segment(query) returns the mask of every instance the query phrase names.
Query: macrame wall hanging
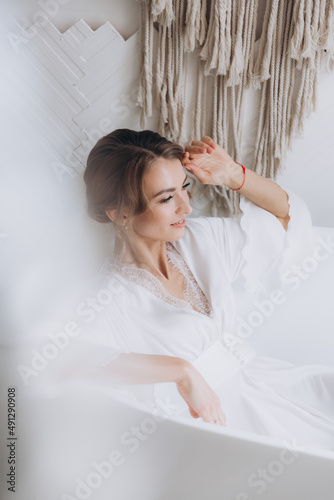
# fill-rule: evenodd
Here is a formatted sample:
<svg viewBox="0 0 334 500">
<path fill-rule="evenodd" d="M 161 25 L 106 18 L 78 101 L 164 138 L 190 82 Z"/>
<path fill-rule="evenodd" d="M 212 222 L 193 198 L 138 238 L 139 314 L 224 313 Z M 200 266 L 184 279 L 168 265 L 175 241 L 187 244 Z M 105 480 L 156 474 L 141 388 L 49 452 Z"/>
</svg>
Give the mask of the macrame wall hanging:
<svg viewBox="0 0 334 500">
<path fill-rule="evenodd" d="M 254 159 L 248 158 L 248 166 L 260 174 L 273 179 L 282 167 L 285 152 L 291 145 L 292 135 L 302 132 L 304 119 L 315 109 L 319 73 L 322 57 L 326 59 L 327 70 L 331 71 L 334 67 L 334 0 L 274 0 L 266 2 L 261 37 L 255 44 L 259 0 L 141 0 L 141 33 L 142 61 L 138 99 L 142 114 L 142 128 L 146 127 L 148 117 L 154 116 L 158 118 L 158 133 L 184 146 L 188 141 L 209 135 L 230 153 L 235 161 L 241 162 L 244 100 L 246 87 L 258 88 L 260 93 Z M 217 186 L 200 185 L 200 191 L 212 201 L 211 209 L 212 215 L 216 215 L 219 206 L 227 216 L 239 210 L 239 193 Z M 198 66 L 194 92 L 190 98 L 189 61 L 194 62 Z M 186 127 L 186 118 L 192 113 L 192 127 Z"/>
</svg>

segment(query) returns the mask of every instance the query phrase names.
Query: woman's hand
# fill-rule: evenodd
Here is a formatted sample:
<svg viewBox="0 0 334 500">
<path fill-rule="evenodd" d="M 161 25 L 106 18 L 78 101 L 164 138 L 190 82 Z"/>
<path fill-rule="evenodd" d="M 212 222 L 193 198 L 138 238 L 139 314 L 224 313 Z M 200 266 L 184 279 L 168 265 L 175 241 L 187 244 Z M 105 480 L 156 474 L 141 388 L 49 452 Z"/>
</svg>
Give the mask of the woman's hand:
<svg viewBox="0 0 334 500">
<path fill-rule="evenodd" d="M 237 190 L 255 204 L 276 216 L 283 226 L 287 231 L 290 218 L 289 211 L 290 207 L 288 194 L 274 181 L 256 173 L 250 169 L 246 168 L 244 173 L 242 167 L 233 160 L 224 149 L 219 146 L 209 136 L 204 136 L 201 141 L 192 141 L 191 145 L 186 146 L 182 162 L 183 165 L 188 171 L 193 173 L 202 184 L 224 185 L 233 190 Z"/>
<path fill-rule="evenodd" d="M 204 136 L 201 141 L 196 140 L 192 141 L 191 145 L 186 146 L 182 163 L 184 167 L 195 175 L 202 184 L 220 185 L 224 184 L 230 186 L 232 181 L 232 185 L 240 186 L 243 180 L 243 172 L 242 167 L 233 160 L 223 148 L 218 145 L 208 136 Z"/>
<path fill-rule="evenodd" d="M 195 418 L 201 417 L 205 422 L 214 423 L 218 423 L 219 425 L 226 426 L 226 418 L 221 408 L 221 403 L 219 398 L 195 367 L 190 363 L 188 363 L 181 378 L 177 382 L 177 390 L 188 405 L 191 416 Z"/>
</svg>

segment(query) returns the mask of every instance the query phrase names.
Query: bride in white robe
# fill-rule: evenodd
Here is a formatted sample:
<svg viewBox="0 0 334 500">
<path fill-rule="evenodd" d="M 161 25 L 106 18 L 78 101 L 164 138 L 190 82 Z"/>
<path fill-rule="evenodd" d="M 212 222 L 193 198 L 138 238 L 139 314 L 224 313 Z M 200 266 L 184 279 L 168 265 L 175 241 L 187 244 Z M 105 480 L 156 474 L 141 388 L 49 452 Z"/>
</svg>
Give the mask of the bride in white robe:
<svg viewBox="0 0 334 500">
<path fill-rule="evenodd" d="M 258 356 L 252 347 L 237 335 L 235 320 L 235 301 L 232 284 L 240 278 L 249 294 L 262 290 L 267 291 L 281 286 L 284 273 L 292 264 L 313 253 L 316 243 L 309 212 L 304 202 L 292 191 L 285 189 L 288 197 L 290 219 L 286 230 L 276 216 L 252 202 L 240 192 L 240 213 L 229 218 L 211 217 L 188 217 L 181 239 L 166 242 L 167 261 L 184 279 L 184 300 L 166 291 L 161 281 L 148 270 L 129 265 L 116 258 L 106 259 L 96 283 L 96 291 L 108 289 L 110 296 L 108 303 L 91 324 L 86 323 L 86 334 L 84 338 L 90 348 L 99 347 L 92 363 L 95 371 L 108 366 L 121 354 L 132 353 L 178 357 L 190 362 L 199 372 L 220 399 L 227 427 L 284 440 L 294 440 L 302 446 L 334 450 L 334 368 L 327 366 L 297 366 L 270 357 Z M 188 406 L 173 382 L 118 385 L 110 381 L 110 386 L 116 395 L 118 391 L 131 399 L 142 402 L 156 409 L 166 400 L 173 403 L 173 414 L 192 419 Z"/>
</svg>

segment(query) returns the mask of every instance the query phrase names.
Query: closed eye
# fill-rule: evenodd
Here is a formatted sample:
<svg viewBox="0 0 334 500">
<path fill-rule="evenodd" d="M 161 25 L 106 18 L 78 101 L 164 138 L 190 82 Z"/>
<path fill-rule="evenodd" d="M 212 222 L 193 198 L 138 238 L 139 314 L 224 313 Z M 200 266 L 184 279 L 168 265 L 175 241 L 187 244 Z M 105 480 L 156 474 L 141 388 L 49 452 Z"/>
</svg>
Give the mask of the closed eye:
<svg viewBox="0 0 334 500">
<path fill-rule="evenodd" d="M 169 201 L 169 200 L 173 198 L 173 196 L 169 196 L 169 197 L 164 199 L 159 202 L 161 203 L 165 203 Z M 190 184 L 190 182 L 187 183 L 182 186 L 182 189 L 186 189 Z"/>
</svg>

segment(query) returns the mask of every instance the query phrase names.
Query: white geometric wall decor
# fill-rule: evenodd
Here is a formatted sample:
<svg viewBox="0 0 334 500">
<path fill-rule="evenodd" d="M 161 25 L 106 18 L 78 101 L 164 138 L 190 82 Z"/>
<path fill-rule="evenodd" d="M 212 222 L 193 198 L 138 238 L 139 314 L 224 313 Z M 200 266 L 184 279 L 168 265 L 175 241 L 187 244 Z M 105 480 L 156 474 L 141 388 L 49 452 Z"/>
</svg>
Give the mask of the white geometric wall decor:
<svg viewBox="0 0 334 500">
<path fill-rule="evenodd" d="M 25 92 L 28 99 L 32 100 L 34 109 L 38 105 L 40 114 L 39 119 L 43 121 L 43 135 L 52 150 L 58 145 L 53 165 L 57 176 L 74 174 L 72 169 L 82 171 L 87 154 L 99 137 L 118 127 L 139 128 L 139 112 L 136 105 L 137 87 L 140 59 L 138 37 L 138 32 L 126 41 L 108 22 L 94 31 L 81 19 L 62 35 L 48 18 L 41 24 L 35 24 L 32 28 L 35 34 L 27 43 L 15 44 L 15 39 L 10 40 L 14 49 L 19 49 L 35 73 L 35 77 L 24 82 Z M 36 88 L 36 78 L 40 79 L 42 90 Z M 62 160 L 57 164 L 58 154 Z"/>
</svg>

